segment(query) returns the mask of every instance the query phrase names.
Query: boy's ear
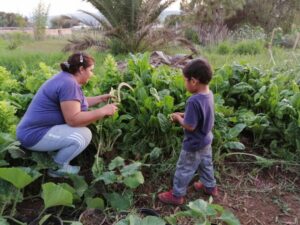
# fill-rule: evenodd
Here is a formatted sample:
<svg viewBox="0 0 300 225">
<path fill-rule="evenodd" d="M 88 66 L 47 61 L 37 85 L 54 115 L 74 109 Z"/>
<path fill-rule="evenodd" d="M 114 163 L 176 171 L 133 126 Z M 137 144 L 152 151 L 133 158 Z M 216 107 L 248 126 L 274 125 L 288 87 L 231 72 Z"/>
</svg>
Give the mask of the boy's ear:
<svg viewBox="0 0 300 225">
<path fill-rule="evenodd" d="M 191 81 L 192 85 L 198 84 L 197 83 L 198 81 L 194 78 L 192 76 Z"/>
</svg>

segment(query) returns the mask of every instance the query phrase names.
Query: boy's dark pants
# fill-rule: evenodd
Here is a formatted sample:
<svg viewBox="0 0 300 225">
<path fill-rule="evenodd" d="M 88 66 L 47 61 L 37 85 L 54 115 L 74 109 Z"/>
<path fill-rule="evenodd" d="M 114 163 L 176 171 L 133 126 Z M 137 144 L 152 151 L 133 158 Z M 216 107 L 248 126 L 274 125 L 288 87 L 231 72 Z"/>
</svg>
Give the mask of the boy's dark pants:
<svg viewBox="0 0 300 225">
<path fill-rule="evenodd" d="M 189 152 L 182 149 L 177 163 L 176 170 L 174 177 L 173 184 L 173 194 L 176 196 L 182 196 L 186 195 L 186 190 L 196 171 L 198 171 L 200 180 L 205 187 L 216 187 L 216 181 L 214 177 L 214 172 L 212 160 L 212 150 L 211 145 L 208 145 L 203 148 L 197 151 L 193 152 Z"/>
</svg>

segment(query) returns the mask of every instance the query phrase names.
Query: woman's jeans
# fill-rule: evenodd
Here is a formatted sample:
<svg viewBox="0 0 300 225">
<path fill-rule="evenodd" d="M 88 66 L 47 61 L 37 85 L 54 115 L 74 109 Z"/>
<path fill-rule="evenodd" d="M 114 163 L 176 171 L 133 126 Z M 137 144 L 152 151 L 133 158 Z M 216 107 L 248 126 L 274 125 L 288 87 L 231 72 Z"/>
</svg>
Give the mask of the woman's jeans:
<svg viewBox="0 0 300 225">
<path fill-rule="evenodd" d="M 193 152 L 189 152 L 182 149 L 177 163 L 176 170 L 174 177 L 173 184 L 173 194 L 176 196 L 182 196 L 186 195 L 186 191 L 188 186 L 190 182 L 193 178 L 196 171 L 198 171 L 200 180 L 205 187 L 216 187 L 216 181 L 214 177 L 214 172 L 212 160 L 212 150 L 211 145 L 209 145 L 197 151 Z"/>
<path fill-rule="evenodd" d="M 54 157 L 54 161 L 58 164 L 63 165 L 67 165 L 73 159 L 83 151 L 89 144 L 92 138 L 92 134 L 89 128 L 85 127 L 72 127 L 68 125 L 65 124 L 61 125 L 57 125 L 51 128 L 41 140 L 37 144 L 33 146 L 28 148 L 30 150 L 42 152 L 48 152 L 57 151 L 57 153 Z"/>
</svg>

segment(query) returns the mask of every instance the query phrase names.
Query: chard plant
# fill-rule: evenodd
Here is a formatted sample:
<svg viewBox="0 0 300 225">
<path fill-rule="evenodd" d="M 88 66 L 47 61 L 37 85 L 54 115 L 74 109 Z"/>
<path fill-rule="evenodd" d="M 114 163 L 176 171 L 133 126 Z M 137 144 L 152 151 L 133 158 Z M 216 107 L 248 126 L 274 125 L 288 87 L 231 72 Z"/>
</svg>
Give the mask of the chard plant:
<svg viewBox="0 0 300 225">
<path fill-rule="evenodd" d="M 187 206 L 188 208 L 187 210 L 183 211 L 176 212 L 176 213 L 170 216 L 165 217 L 169 224 L 174 225 L 178 225 L 177 221 L 181 219 L 182 218 L 189 219 L 189 223 L 193 224 L 206 225 L 217 224 L 236 225 L 240 225 L 240 223 L 238 219 L 234 216 L 234 214 L 229 211 L 225 209 L 220 205 L 216 204 L 212 204 L 212 198 L 210 198 L 209 202 L 207 202 L 201 199 L 196 200 L 192 202 L 189 202 Z"/>
<path fill-rule="evenodd" d="M 136 188 L 140 185 L 144 183 L 144 178 L 140 170 L 142 164 L 139 162 L 135 162 L 126 165 L 124 159 L 118 156 L 109 163 L 107 170 L 105 168 L 103 159 L 95 162 L 92 169 L 93 174 L 95 178 L 92 183 L 94 184 L 100 181 L 104 183 L 106 187 L 107 186 L 112 186 L 116 184 L 123 186 L 123 190 L 122 193 L 113 192 L 111 193 L 104 193 L 104 196 L 112 207 L 113 208 L 119 210 L 123 210 L 127 209 L 132 205 L 133 201 L 133 195 L 132 190 Z"/>
<path fill-rule="evenodd" d="M 7 185 L 4 185 L 4 189 L 1 191 L 3 191 L 0 196 L 5 201 L 2 203 L 1 216 L 5 217 L 3 218 L 8 218 L 18 223 L 19 222 L 13 218 L 16 212 L 16 206 L 18 202 L 22 202 L 23 198 L 23 192 L 22 192 L 24 188 L 25 187 L 42 175 L 39 172 L 34 170 L 30 168 L 20 168 L 14 167 L 6 168 L 2 167 L 1 169 L 0 167 L 0 177 L 1 179 L 6 181 L 13 185 L 14 188 L 10 188 L 9 189 Z M 11 210 L 9 216 L 3 216 L 3 214 L 8 204 L 12 203 Z"/>
<path fill-rule="evenodd" d="M 164 220 L 158 217 L 152 216 L 147 216 L 143 218 L 139 215 L 135 213 L 130 213 L 127 217 L 118 221 L 115 225 L 132 225 L 136 224 L 143 225 L 165 225 L 166 223 Z"/>
</svg>

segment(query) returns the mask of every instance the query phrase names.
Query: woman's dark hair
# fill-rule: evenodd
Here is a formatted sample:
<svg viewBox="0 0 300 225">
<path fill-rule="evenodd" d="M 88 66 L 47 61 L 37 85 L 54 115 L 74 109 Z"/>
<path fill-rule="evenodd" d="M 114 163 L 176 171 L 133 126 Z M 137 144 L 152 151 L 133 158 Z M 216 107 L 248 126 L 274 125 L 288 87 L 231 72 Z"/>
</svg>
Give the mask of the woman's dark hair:
<svg viewBox="0 0 300 225">
<path fill-rule="evenodd" d="M 197 80 L 201 83 L 204 84 L 208 84 L 212 78 L 213 72 L 212 74 L 212 69 L 210 65 L 207 60 L 202 58 L 198 58 L 191 61 L 183 68 L 183 73 L 185 77 L 189 80 L 190 80 L 193 78 Z"/>
<path fill-rule="evenodd" d="M 78 71 L 82 65 L 85 70 L 88 66 L 89 67 L 94 64 L 95 61 L 94 58 L 85 53 L 81 52 L 76 52 L 78 53 L 75 53 L 70 56 L 69 57 L 67 61 L 60 64 L 61 69 L 64 71 L 69 73 L 74 74 Z"/>
</svg>

